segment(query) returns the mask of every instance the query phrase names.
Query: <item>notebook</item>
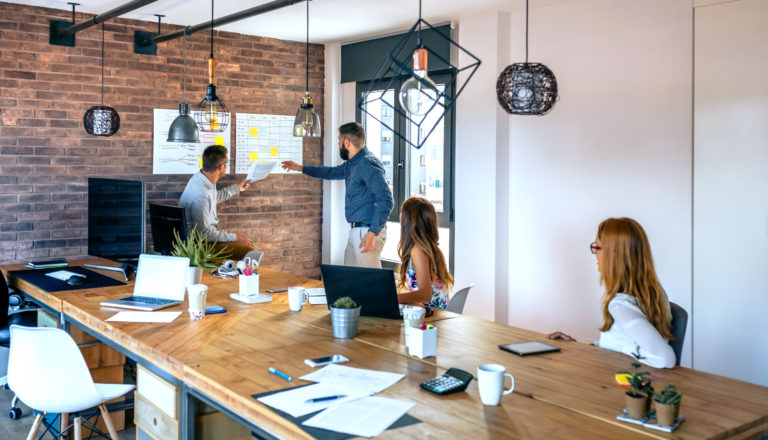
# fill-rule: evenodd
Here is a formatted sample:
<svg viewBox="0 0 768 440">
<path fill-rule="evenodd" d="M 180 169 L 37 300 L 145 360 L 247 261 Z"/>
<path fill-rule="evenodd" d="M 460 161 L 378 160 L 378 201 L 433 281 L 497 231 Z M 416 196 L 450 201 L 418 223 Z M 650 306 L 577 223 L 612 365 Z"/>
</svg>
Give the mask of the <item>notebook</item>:
<svg viewBox="0 0 768 440">
<path fill-rule="evenodd" d="M 321 265 L 321 269 L 327 301 L 329 305 L 339 298 L 348 296 L 355 300 L 361 307 L 360 315 L 367 316 L 397 319 L 401 318 L 393 270 L 377 269 L 345 266 Z"/>
<path fill-rule="evenodd" d="M 134 286 L 133 295 L 115 300 L 104 301 L 100 305 L 150 311 L 170 307 L 184 301 L 187 268 L 189 267 L 189 259 L 184 257 L 177 257 L 157 255 L 140 254 Z"/>
</svg>

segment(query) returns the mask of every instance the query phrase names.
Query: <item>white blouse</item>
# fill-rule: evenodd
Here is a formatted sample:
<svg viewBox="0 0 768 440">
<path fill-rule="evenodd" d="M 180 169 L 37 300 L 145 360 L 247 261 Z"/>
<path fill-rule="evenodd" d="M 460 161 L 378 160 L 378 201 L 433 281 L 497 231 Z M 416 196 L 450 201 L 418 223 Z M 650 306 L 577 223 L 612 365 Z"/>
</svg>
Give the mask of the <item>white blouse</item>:
<svg viewBox="0 0 768 440">
<path fill-rule="evenodd" d="M 639 348 L 639 353 L 643 357 L 640 362 L 656 368 L 674 368 L 676 361 L 675 354 L 667 339 L 662 337 L 656 329 L 648 320 L 646 316 L 638 306 L 635 297 L 622 293 L 617 293 L 608 305 L 608 311 L 615 320 L 609 331 L 601 332 L 599 343 L 599 347 L 624 353 L 630 355 Z"/>
</svg>

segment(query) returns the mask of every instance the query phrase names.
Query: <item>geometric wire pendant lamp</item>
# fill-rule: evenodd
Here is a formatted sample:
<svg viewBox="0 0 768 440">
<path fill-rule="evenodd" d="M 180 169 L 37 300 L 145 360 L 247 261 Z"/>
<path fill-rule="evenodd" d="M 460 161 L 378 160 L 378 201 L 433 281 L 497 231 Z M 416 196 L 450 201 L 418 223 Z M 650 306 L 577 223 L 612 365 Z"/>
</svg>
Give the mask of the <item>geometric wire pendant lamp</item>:
<svg viewBox="0 0 768 440">
<path fill-rule="evenodd" d="M 510 114 L 531 115 L 543 115 L 549 112 L 559 98 L 557 82 L 554 74 L 548 67 L 540 63 L 528 63 L 528 0 L 526 0 L 526 63 L 516 63 L 506 67 L 498 77 L 496 88 L 498 101 L 502 108 Z"/>
<path fill-rule="evenodd" d="M 196 122 L 189 114 L 189 106 L 186 101 L 186 44 L 187 36 L 185 32 L 183 43 L 184 70 L 183 83 L 183 102 L 179 107 L 179 115 L 175 118 L 170 127 L 167 142 L 178 142 L 195 143 L 199 142 L 199 134 Z"/>
<path fill-rule="evenodd" d="M 104 106 L 103 102 L 104 92 L 104 25 L 102 22 L 102 36 L 101 47 L 102 51 L 101 58 L 101 105 L 97 106 L 93 106 L 86 111 L 83 117 L 84 128 L 89 135 L 98 136 L 112 136 L 118 131 L 120 124 L 120 120 L 118 112 L 113 108 L 108 106 Z"/>
<path fill-rule="evenodd" d="M 366 90 L 358 99 L 357 108 L 363 113 L 397 136 L 404 144 L 420 149 L 439 125 L 449 110 L 453 108 L 458 98 L 481 64 L 481 60 L 422 18 L 420 0 L 419 5 L 419 18 L 416 22 L 383 60 Z M 432 65 L 441 65 L 450 72 L 450 78 L 443 89 L 437 88 L 427 75 L 427 57 L 437 61 Z M 436 50 L 429 45 L 431 41 L 434 45 L 447 45 L 450 52 L 455 50 L 465 55 L 469 63 L 462 66 L 452 64 L 443 50 Z M 401 88 L 399 99 L 392 100 L 388 98 L 387 90 L 395 89 L 399 80 L 406 80 Z M 429 41 L 422 40 L 422 24 L 431 32 Z M 416 37 L 416 51 L 412 50 L 411 40 Z M 384 111 L 396 117 L 392 118 L 383 118 Z M 459 79 L 459 73 L 467 71 L 466 75 Z M 403 120 L 405 124 L 393 124 L 398 120 Z"/>
<path fill-rule="evenodd" d="M 321 126 L 319 116 L 313 105 L 309 91 L 309 0 L 306 0 L 306 87 L 306 91 L 296 115 L 294 123 L 293 132 L 294 137 L 321 137 Z"/>
<path fill-rule="evenodd" d="M 215 61 L 213 49 L 214 45 L 214 1 L 211 0 L 211 46 L 209 62 L 209 84 L 206 90 L 206 94 L 202 101 L 198 104 L 194 114 L 198 129 L 205 132 L 224 132 L 229 125 L 230 115 L 226 106 L 216 94 L 216 88 L 214 84 L 214 79 Z"/>
</svg>

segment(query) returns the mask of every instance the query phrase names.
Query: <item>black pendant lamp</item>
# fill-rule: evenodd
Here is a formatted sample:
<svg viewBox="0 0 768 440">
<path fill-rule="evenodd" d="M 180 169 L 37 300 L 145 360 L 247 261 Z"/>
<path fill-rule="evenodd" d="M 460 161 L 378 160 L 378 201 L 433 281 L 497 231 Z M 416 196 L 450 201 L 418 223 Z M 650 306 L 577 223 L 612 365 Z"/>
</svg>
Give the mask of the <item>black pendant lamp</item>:
<svg viewBox="0 0 768 440">
<path fill-rule="evenodd" d="M 184 70 L 183 87 L 183 103 L 179 105 L 179 114 L 172 123 L 170 127 L 167 142 L 176 142 L 195 143 L 199 142 L 199 133 L 196 122 L 189 114 L 189 106 L 186 101 L 186 41 L 187 37 L 185 33 L 183 43 Z"/>
<path fill-rule="evenodd" d="M 206 90 L 206 94 L 202 101 L 198 104 L 194 114 L 195 120 L 199 130 L 206 132 L 224 132 L 229 125 L 230 115 L 226 106 L 216 94 L 216 88 L 214 84 L 214 79 L 215 61 L 213 49 L 214 43 L 214 1 L 211 1 L 211 48 L 209 62 L 209 84 Z"/>
<path fill-rule="evenodd" d="M 293 132 L 293 136 L 298 137 L 321 137 L 321 126 L 319 116 L 316 110 L 314 109 L 309 91 L 309 0 L 305 0 L 307 4 L 306 9 L 306 30 L 307 34 L 306 39 L 306 91 L 295 117 Z"/>
<path fill-rule="evenodd" d="M 531 115 L 544 115 L 551 110 L 558 98 L 558 90 L 556 78 L 552 71 L 545 64 L 528 62 L 528 0 L 526 0 L 526 61 L 522 63 L 516 63 L 506 67 L 498 78 L 496 87 L 498 100 L 502 108 L 510 114 Z"/>
<path fill-rule="evenodd" d="M 118 131 L 120 124 L 120 118 L 118 112 L 113 108 L 108 106 L 104 106 L 103 102 L 104 92 L 104 25 L 102 22 L 102 36 L 101 47 L 102 51 L 101 58 L 101 105 L 93 106 L 87 110 L 83 117 L 84 128 L 89 135 L 98 136 L 112 136 Z"/>
</svg>

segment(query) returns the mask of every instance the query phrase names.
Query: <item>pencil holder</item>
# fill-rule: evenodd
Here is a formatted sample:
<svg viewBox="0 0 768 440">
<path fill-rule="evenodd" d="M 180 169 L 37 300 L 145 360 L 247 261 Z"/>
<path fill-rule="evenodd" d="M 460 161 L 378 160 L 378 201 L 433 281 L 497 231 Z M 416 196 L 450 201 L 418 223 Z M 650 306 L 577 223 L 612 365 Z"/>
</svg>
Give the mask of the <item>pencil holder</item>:
<svg viewBox="0 0 768 440">
<path fill-rule="evenodd" d="M 437 336 L 437 328 L 434 327 L 430 329 L 421 330 L 420 328 L 406 327 L 406 336 L 409 355 L 421 358 L 436 356 Z"/>
<path fill-rule="evenodd" d="M 238 279 L 239 281 L 239 293 L 245 295 L 254 295 L 259 293 L 259 274 L 253 274 L 249 276 L 243 275 L 239 275 Z"/>
</svg>

